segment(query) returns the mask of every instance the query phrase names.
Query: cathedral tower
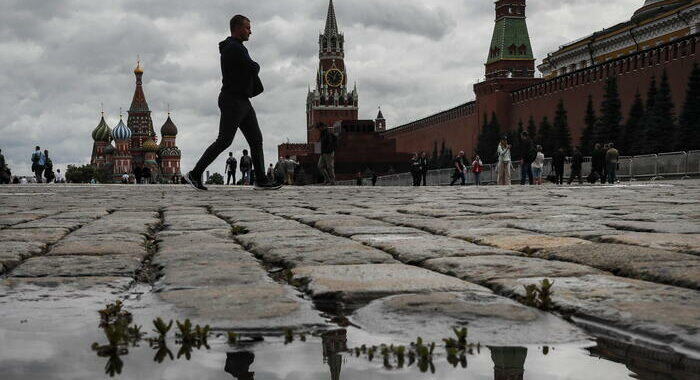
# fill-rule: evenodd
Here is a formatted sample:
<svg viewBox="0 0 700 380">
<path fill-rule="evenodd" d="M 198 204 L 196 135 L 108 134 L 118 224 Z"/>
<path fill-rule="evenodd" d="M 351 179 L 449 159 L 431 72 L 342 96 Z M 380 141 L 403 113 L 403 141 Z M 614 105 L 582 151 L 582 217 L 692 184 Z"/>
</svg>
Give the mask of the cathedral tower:
<svg viewBox="0 0 700 380">
<path fill-rule="evenodd" d="M 107 124 L 104 118 L 104 112 L 103 112 L 99 123 L 92 133 L 92 137 L 94 142 L 93 147 L 93 151 L 91 157 L 91 165 L 100 168 L 104 167 L 107 163 L 106 159 L 105 150 L 112 140 L 112 130 Z"/>
<path fill-rule="evenodd" d="M 497 0 L 496 5 L 496 21 L 486 66 L 486 78 L 504 77 L 509 78 L 534 78 L 534 58 L 526 22 L 526 0 Z"/>
<path fill-rule="evenodd" d="M 161 129 L 162 141 L 160 145 L 159 154 L 161 158 L 161 173 L 165 182 L 173 183 L 177 183 L 181 177 L 180 166 L 181 152 L 176 143 L 176 138 L 178 131 L 176 126 L 171 119 L 169 111 L 167 119 Z"/>
<path fill-rule="evenodd" d="M 142 84 L 142 77 L 144 72 L 139 61 L 134 71 L 136 78 L 136 86 L 131 105 L 128 114 L 127 125 L 132 132 L 131 143 L 131 147 L 134 167 L 143 167 L 145 152 L 142 145 L 150 138 L 156 144 L 157 138 L 155 134 L 151 117 L 151 112 L 147 104 Z"/>
<path fill-rule="evenodd" d="M 316 78 L 316 86 L 314 90 L 309 92 L 307 98 L 307 143 L 317 143 L 320 137 L 319 133 L 314 126 L 321 121 L 331 127 L 338 121 L 345 120 L 358 120 L 358 94 L 355 86 L 352 90 L 348 90 L 348 81 L 344 59 L 344 36 L 339 30 L 332 0 L 330 0 L 324 32 L 319 37 L 319 66 Z"/>
</svg>

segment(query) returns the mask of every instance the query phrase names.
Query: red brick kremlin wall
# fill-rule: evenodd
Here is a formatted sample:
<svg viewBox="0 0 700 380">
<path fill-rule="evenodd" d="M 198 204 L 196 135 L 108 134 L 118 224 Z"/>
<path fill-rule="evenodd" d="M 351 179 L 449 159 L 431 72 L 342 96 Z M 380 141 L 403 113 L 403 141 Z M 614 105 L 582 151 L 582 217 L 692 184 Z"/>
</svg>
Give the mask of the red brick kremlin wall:
<svg viewBox="0 0 700 380">
<path fill-rule="evenodd" d="M 473 155 L 484 114 L 495 112 L 503 129 L 517 129 L 520 119 L 526 127 L 530 115 L 534 117 L 538 126 L 544 115 L 552 121 L 558 101 L 563 99 L 567 112 L 573 143 L 577 145 L 584 127 L 583 122 L 589 94 L 593 96 L 595 109 L 598 113 L 603 98 L 605 79 L 612 75 L 617 75 L 623 118 L 627 117 L 637 89 L 645 100 L 652 76 L 656 77 L 658 83 L 664 69 L 667 71 L 677 116 L 681 111 L 685 97 L 689 76 L 694 64 L 698 62 L 698 50 L 700 43 L 700 35 L 696 34 L 647 50 L 629 55 L 545 81 L 540 79 L 503 78 L 490 80 L 475 85 L 477 100 L 385 132 L 384 136 L 395 140 L 399 152 L 432 151 L 436 140 L 440 145 L 444 138 L 446 146 L 456 152 L 462 150 Z"/>
</svg>

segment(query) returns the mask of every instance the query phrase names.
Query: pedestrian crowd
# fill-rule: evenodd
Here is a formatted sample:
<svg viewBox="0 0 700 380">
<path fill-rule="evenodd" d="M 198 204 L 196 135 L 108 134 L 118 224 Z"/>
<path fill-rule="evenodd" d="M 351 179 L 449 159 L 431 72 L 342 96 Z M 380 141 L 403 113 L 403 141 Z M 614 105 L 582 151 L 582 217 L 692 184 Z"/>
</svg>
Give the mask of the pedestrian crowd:
<svg viewBox="0 0 700 380">
<path fill-rule="evenodd" d="M 513 160 L 520 165 L 520 185 L 542 185 L 545 177 L 550 182 L 561 185 L 564 183 L 565 166 L 569 162 L 571 171 L 567 183 L 571 184 L 575 181 L 582 185 L 586 181 L 592 184 L 599 182 L 613 184 L 617 182 L 617 172 L 619 164 L 620 152 L 615 148 L 614 143 L 596 144 L 591 159 L 591 171 L 585 178 L 582 172 L 584 160 L 583 154 L 579 148 L 575 147 L 569 158 L 564 148 L 560 147 L 552 154 L 550 175 L 544 176 L 546 158 L 541 145 L 534 144 L 527 131 L 523 131 L 520 135 L 516 150 L 508 140 L 508 136 L 503 136 L 496 148 L 497 160 L 495 167 L 497 185 L 512 185 L 512 174 L 514 170 Z M 482 185 L 481 174 L 484 169 L 484 165 L 479 155 L 475 154 L 469 165 L 463 151 L 460 151 L 453 161 L 454 169 L 450 186 L 460 183 L 465 186 L 468 173 L 472 174 L 476 186 Z M 425 178 L 427 171 L 427 158 L 424 162 L 420 157 L 425 157 L 424 152 L 420 156 L 414 152 L 411 162 L 411 170 L 414 186 L 425 185 Z"/>
</svg>

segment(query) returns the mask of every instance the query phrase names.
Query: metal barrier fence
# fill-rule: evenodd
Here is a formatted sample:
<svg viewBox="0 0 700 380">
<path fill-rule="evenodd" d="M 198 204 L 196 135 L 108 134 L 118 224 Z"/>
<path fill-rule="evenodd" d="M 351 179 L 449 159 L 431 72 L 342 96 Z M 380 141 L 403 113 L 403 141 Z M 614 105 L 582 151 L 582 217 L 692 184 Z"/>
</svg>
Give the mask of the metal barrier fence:
<svg viewBox="0 0 700 380">
<path fill-rule="evenodd" d="M 700 175 L 700 150 L 684 152 L 674 152 L 635 156 L 619 156 L 616 173 L 618 180 L 626 180 L 633 181 L 639 179 L 649 179 L 654 180 L 669 177 L 687 178 Z M 426 185 L 431 186 L 449 185 L 453 181 L 454 168 L 429 170 L 426 177 Z M 414 183 L 411 173 L 402 173 L 378 177 L 377 186 L 410 186 Z M 497 179 L 497 164 L 484 164 L 480 179 L 482 185 L 495 184 Z M 520 162 L 513 162 L 511 179 L 512 183 L 520 183 L 521 175 Z M 582 166 L 582 173 L 585 177 L 592 169 L 591 157 L 585 157 Z M 552 173 L 551 158 L 546 158 L 541 177 L 545 178 Z M 466 185 L 475 185 L 475 179 L 470 166 L 467 170 Z M 571 172 L 570 157 L 565 165 L 564 178 L 569 179 Z M 339 185 L 351 186 L 356 184 L 356 180 L 338 182 Z M 371 185 L 371 178 L 363 178 L 363 186 Z M 456 183 L 460 183 L 459 178 Z"/>
</svg>

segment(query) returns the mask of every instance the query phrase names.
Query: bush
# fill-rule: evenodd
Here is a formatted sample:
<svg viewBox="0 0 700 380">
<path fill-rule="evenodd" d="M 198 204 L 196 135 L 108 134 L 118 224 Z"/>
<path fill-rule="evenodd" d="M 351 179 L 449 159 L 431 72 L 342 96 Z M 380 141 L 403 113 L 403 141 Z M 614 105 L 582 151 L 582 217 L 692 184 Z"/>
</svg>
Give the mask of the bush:
<svg viewBox="0 0 700 380">
<path fill-rule="evenodd" d="M 90 183 L 91 179 L 95 178 L 96 181 L 100 183 L 111 183 L 111 175 L 105 168 L 98 169 L 93 166 L 88 164 L 82 166 L 68 165 L 65 175 L 67 182 L 74 183 Z"/>
<path fill-rule="evenodd" d="M 224 183 L 224 179 L 222 175 L 218 173 L 213 173 L 206 182 L 206 184 L 221 185 L 225 184 Z"/>
</svg>

